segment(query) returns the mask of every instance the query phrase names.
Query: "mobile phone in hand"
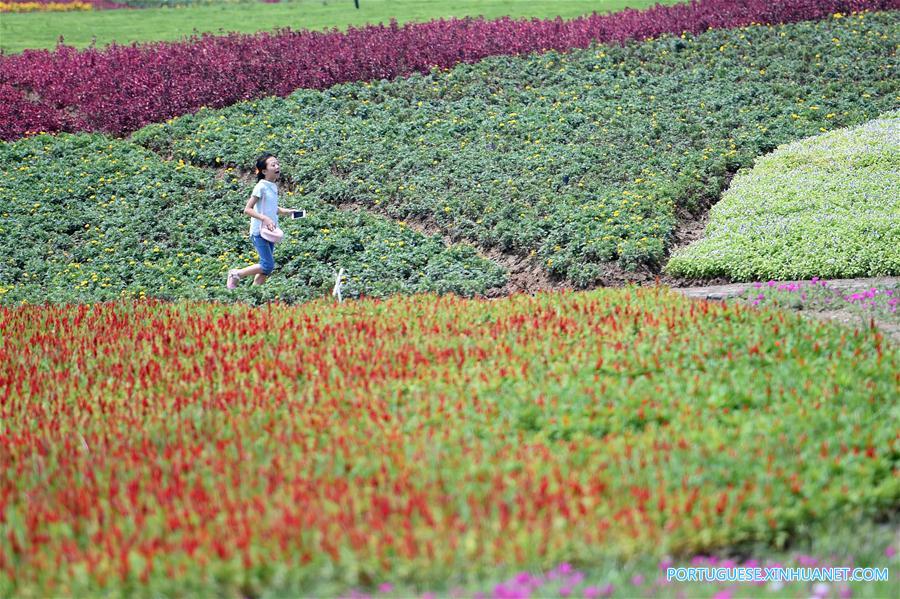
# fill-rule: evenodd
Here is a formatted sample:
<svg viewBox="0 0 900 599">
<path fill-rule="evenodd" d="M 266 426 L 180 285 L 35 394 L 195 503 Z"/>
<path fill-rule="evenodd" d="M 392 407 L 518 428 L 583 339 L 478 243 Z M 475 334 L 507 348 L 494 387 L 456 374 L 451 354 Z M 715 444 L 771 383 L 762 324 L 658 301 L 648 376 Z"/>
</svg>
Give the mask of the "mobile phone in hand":
<svg viewBox="0 0 900 599">
<path fill-rule="evenodd" d="M 294 210 L 296 211 L 292 211 L 292 219 L 305 218 L 306 216 L 306 211 L 304 210 Z"/>
</svg>

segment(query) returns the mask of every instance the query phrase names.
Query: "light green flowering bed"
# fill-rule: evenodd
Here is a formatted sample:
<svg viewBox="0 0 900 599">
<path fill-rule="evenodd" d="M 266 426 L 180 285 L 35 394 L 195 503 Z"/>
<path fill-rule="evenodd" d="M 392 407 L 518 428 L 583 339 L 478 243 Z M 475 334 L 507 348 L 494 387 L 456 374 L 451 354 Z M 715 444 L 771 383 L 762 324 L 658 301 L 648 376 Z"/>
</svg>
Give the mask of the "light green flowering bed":
<svg viewBox="0 0 900 599">
<path fill-rule="evenodd" d="M 740 281 L 759 279 L 799 279 L 814 276 L 842 278 L 900 274 L 900 109 L 862 125 L 834 131 L 780 147 L 770 154 L 757 159 L 752 170 L 737 175 L 719 203 L 713 207 L 704 238 L 674 255 L 665 269 L 673 275 L 696 277 L 724 276 Z"/>
</svg>

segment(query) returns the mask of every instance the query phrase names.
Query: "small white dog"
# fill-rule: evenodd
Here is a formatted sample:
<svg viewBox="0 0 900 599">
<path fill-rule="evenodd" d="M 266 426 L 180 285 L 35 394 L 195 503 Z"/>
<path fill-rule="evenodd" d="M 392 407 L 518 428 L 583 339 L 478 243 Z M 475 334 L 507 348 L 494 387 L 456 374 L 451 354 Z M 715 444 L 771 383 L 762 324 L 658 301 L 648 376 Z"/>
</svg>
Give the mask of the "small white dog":
<svg viewBox="0 0 900 599">
<path fill-rule="evenodd" d="M 333 289 L 332 294 L 337 300 L 338 302 L 342 302 L 342 291 L 344 270 L 345 269 L 341 268 L 336 276 L 335 284 Z"/>
</svg>

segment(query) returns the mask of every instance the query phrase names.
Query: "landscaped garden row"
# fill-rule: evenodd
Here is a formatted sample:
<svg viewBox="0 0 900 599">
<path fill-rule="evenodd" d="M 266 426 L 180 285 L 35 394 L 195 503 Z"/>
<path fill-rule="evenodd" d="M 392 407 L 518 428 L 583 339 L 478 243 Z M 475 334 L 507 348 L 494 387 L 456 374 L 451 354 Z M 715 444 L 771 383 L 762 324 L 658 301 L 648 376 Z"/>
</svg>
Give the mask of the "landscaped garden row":
<svg viewBox="0 0 900 599">
<path fill-rule="evenodd" d="M 823 276 L 845 278 L 900 274 L 900 114 L 899 110 L 857 127 L 834 131 L 784 146 L 757 160 L 753 169 L 736 177 L 720 202 L 713 206 L 704 238 L 673 256 L 666 266 L 667 271 L 675 275 L 697 278 L 724 277 L 738 281 L 772 278 L 784 280 L 806 277 L 813 273 Z"/>
<path fill-rule="evenodd" d="M 99 9 L 113 9 L 122 8 L 125 3 L 109 0 L 1 0 L 0 5 L 0 13 L 7 12 L 52 12 L 85 11 Z"/>
<path fill-rule="evenodd" d="M 305 31 L 250 35 L 208 36 L 188 42 L 82 50 L 61 47 L 54 51 L 28 51 L 16 56 L 0 56 L 0 82 L 36 96 L 0 107 L 0 139 L 15 139 L 35 130 L 18 125 L 20 118 L 40 106 L 75 113 L 70 121 L 51 118 L 39 126 L 42 131 L 100 130 L 118 135 L 133 131 L 146 124 L 197 111 L 201 106 L 222 107 L 244 99 L 273 95 L 284 96 L 299 88 L 326 88 L 341 82 L 390 78 L 481 59 L 489 55 L 525 53 L 550 49 L 584 48 L 596 42 L 619 42 L 684 31 L 698 33 L 711 28 L 740 27 L 755 23 L 781 23 L 822 18 L 835 13 L 900 8 L 900 0 L 785 0 L 775 3 L 764 0 L 703 0 L 689 4 L 659 5 L 644 11 L 629 10 L 609 15 L 593 15 L 571 20 L 453 19 L 398 27 L 396 23 L 325 33 Z"/>
<path fill-rule="evenodd" d="M 868 14 L 781 26 L 712 31 L 614 47 L 518 57 L 498 57 L 402 80 L 347 84 L 321 91 L 301 89 L 288 97 L 245 102 L 220 110 L 206 110 L 135 132 L 133 139 L 156 151 L 200 165 L 246 165 L 263 149 L 280 155 L 285 175 L 302 195 L 330 204 L 359 203 L 398 219 L 415 219 L 438 227 L 450 237 L 535 257 L 553 274 L 585 286 L 601 281 L 610 261 L 627 268 L 660 266 L 672 241 L 678 210 L 695 210 L 718 199 L 734 172 L 781 144 L 833 128 L 862 123 L 897 105 L 900 83 L 892 73 L 900 31 L 900 12 Z M 799 263 L 809 271 L 797 276 L 819 276 L 818 263 Z M 873 206 L 858 209 L 883 209 L 885 198 L 864 196 Z"/>
<path fill-rule="evenodd" d="M 5 200 L 0 212 L 0 303 L 37 302 L 97 302 L 125 295 L 167 298 L 227 299 L 303 301 L 331 292 L 338 269 L 346 269 L 345 298 L 431 291 L 471 295 L 505 283 L 505 272 L 466 246 L 446 247 L 440 238 L 427 237 L 391 221 L 363 212 L 344 212 L 310 197 L 283 195 L 281 206 L 307 209 L 307 219 L 280 219 L 287 238 L 276 248 L 277 275 L 261 289 L 247 285 L 236 291 L 225 290 L 226 270 L 258 262 L 247 235 L 249 218 L 241 213 L 253 185 L 227 169 L 218 173 L 164 160 L 138 145 L 94 134 L 64 135 L 40 136 L 0 145 L 0 196 Z"/>
<path fill-rule="evenodd" d="M 302 306 L 136 302 L 0 309 L 0 519 L 0 595 L 92 595 L 308 595 L 381 582 L 431 585 L 461 571 L 480 576 L 632 556 L 653 559 L 768 543 L 776 546 L 822 522 L 860 523 L 888 513 L 900 503 L 896 401 L 900 355 L 871 328 L 852 333 L 780 312 L 688 300 L 662 288 L 516 296 L 489 302 L 426 295 L 335 304 L 319 300 Z"/>
<path fill-rule="evenodd" d="M 126 8 L 174 7 L 245 2 L 259 2 L 276 3 L 281 0 L 2 0 L 0 4 L 0 12 L 56 12 L 102 10 Z"/>
</svg>

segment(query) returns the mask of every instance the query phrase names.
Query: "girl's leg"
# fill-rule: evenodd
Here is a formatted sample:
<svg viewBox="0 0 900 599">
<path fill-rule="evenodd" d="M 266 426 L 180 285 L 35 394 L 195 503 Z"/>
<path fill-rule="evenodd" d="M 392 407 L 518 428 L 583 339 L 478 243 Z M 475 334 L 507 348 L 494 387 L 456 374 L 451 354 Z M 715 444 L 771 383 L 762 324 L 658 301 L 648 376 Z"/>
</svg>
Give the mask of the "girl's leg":
<svg viewBox="0 0 900 599">
<path fill-rule="evenodd" d="M 243 277 L 256 275 L 262 271 L 262 267 L 258 264 L 242 269 L 232 269 L 228 271 L 227 284 L 227 289 L 236 289 L 238 286 L 240 281 Z"/>
<path fill-rule="evenodd" d="M 241 278 L 249 276 L 257 275 L 262 273 L 262 268 L 259 263 L 254 265 L 250 266 L 243 269 L 236 270 L 237 275 Z"/>
<path fill-rule="evenodd" d="M 259 264 L 252 268 L 256 268 L 253 272 L 254 276 L 254 285 L 262 285 L 273 271 L 275 266 L 273 254 L 274 244 L 257 236 L 252 236 L 251 238 L 260 258 Z"/>
<path fill-rule="evenodd" d="M 251 236 L 251 240 L 259 255 L 260 259 L 259 263 L 242 269 L 229 271 L 228 288 L 235 288 L 238 280 L 248 276 L 254 276 L 253 285 L 260 285 L 266 282 L 267 277 L 274 269 L 274 261 L 273 254 L 274 244 L 262 239 L 258 236 Z"/>
</svg>

